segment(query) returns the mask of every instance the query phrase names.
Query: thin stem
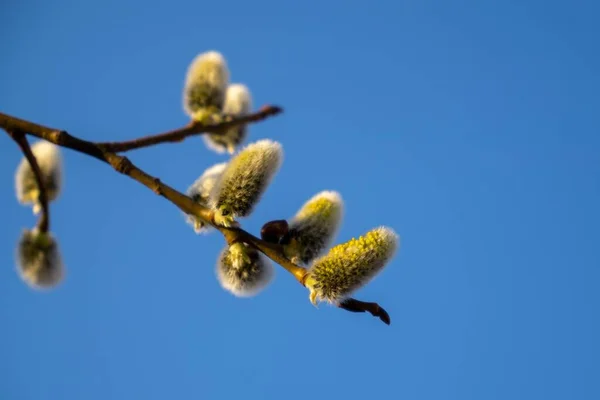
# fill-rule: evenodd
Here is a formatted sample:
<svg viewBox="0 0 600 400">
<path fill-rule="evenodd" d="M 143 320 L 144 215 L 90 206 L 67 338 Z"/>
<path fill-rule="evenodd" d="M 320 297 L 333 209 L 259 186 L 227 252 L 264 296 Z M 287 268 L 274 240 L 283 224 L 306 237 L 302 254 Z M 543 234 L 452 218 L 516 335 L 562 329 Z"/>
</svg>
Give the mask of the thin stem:
<svg viewBox="0 0 600 400">
<path fill-rule="evenodd" d="M 34 175 L 35 180 L 38 187 L 38 201 L 41 207 L 42 212 L 37 226 L 40 232 L 44 233 L 48 232 L 50 225 L 49 207 L 48 202 L 47 193 L 41 170 L 34 154 L 33 153 L 25 135 L 19 131 L 7 131 L 8 135 L 17 143 L 25 157 L 29 163 Z"/>
<path fill-rule="evenodd" d="M 277 106 L 265 105 L 257 112 L 241 117 L 231 119 L 220 123 L 208 124 L 193 121 L 184 127 L 163 133 L 143 137 L 126 141 L 118 142 L 102 142 L 96 143 L 99 147 L 106 151 L 118 153 L 151 146 L 163 143 L 168 143 L 179 142 L 190 136 L 208 133 L 220 133 L 229 128 L 239 125 L 256 122 L 269 118 L 283 112 L 282 108 Z"/>
</svg>

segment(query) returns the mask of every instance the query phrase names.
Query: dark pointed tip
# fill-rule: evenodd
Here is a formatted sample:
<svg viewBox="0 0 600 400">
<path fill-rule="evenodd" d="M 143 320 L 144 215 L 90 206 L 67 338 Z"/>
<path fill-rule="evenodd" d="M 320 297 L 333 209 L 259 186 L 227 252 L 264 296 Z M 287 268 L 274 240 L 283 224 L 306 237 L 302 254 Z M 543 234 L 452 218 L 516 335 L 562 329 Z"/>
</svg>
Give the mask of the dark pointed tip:
<svg viewBox="0 0 600 400">
<path fill-rule="evenodd" d="M 391 320 L 389 315 L 384 309 L 380 307 L 380 309 L 378 315 L 381 321 L 385 323 L 386 325 L 390 325 L 391 324 Z"/>
<path fill-rule="evenodd" d="M 265 113 L 269 115 L 275 115 L 283 112 L 283 108 L 279 106 L 275 105 L 265 105 L 261 107 L 259 111 Z"/>
</svg>

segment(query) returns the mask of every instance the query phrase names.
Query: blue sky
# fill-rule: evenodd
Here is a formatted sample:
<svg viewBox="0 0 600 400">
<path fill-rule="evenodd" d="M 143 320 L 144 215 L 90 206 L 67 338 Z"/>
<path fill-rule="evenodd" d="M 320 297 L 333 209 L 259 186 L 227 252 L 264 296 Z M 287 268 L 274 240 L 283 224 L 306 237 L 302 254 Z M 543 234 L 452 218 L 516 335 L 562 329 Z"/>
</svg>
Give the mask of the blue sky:
<svg viewBox="0 0 600 400">
<path fill-rule="evenodd" d="M 197 237 L 174 206 L 99 162 L 65 150 L 65 192 L 52 206 L 53 231 L 59 239 L 68 275 L 62 287 L 48 293 L 31 291 L 15 274 L 14 247 L 21 229 L 35 224 L 30 209 L 16 205 L 12 176 L 22 155 L 5 135 L 0 137 L 0 207 L 3 211 L 0 231 L 0 396 L 4 399 L 289 399 L 599 399 L 598 307 L 600 198 L 600 102 L 598 4 L 592 1 L 433 1 L 229 2 L 53 1 L 4 1 L 0 29 L 0 111 L 63 129 L 89 140 L 117 140 L 155 133 L 186 124 L 180 97 L 187 65 L 198 52 L 220 50 L 228 60 L 233 82 L 244 82 L 251 88 L 256 106 L 271 102 L 285 107 L 284 115 L 250 127 L 250 141 L 268 137 L 281 142 L 286 155 L 281 169 L 253 216 L 242 224 L 256 234 L 264 221 L 292 216 L 304 201 L 323 189 L 338 190 L 345 198 L 346 216 L 337 241 L 345 241 L 383 223 L 394 228 L 403 238 L 398 254 L 381 275 L 355 297 L 382 303 L 393 317 L 389 328 L 368 315 L 352 314 L 323 305 L 317 310 L 309 302 L 307 292 L 279 267 L 274 283 L 254 299 L 238 299 L 219 288 L 213 266 L 224 241 L 218 234 Z M 130 153 L 133 162 L 183 191 L 204 169 L 227 158 L 208 151 L 200 138 Z"/>
</svg>

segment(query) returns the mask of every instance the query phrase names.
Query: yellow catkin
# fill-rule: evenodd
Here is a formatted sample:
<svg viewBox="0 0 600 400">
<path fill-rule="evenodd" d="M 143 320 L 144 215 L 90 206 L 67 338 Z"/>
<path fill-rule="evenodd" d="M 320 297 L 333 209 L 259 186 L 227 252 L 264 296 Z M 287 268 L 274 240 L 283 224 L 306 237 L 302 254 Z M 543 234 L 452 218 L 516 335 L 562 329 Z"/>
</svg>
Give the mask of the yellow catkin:
<svg viewBox="0 0 600 400">
<path fill-rule="evenodd" d="M 281 145 L 277 142 L 265 139 L 248 145 L 232 158 L 225 169 L 218 183 L 214 188 L 212 196 L 215 213 L 214 219 L 216 223 L 225 226 L 233 226 L 236 217 L 246 217 L 251 213 L 280 167 L 283 157 L 283 151 Z"/>
<path fill-rule="evenodd" d="M 334 247 L 324 256 L 316 260 L 310 268 L 304 285 L 309 289 L 311 302 L 315 304 L 319 301 L 325 301 L 336 304 L 348 297 L 357 289 L 367 284 L 376 274 L 380 272 L 394 255 L 398 247 L 399 237 L 392 229 L 385 227 L 379 227 L 368 232 L 357 239 L 354 238 L 347 242 Z"/>
<path fill-rule="evenodd" d="M 317 194 L 305 203 L 289 223 L 290 237 L 289 244 L 284 245 L 284 250 L 287 257 L 295 263 L 299 264 L 302 263 L 307 264 L 322 253 L 332 242 L 339 229 L 343 215 L 343 201 L 339 193 L 332 191 L 324 191 Z"/>
</svg>

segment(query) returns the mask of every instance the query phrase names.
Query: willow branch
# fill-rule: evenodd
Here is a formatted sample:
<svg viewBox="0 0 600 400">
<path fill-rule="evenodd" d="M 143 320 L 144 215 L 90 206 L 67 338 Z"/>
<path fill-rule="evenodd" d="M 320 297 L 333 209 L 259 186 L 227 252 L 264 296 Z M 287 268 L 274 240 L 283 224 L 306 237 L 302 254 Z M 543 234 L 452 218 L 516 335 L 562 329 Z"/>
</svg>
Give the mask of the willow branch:
<svg viewBox="0 0 600 400">
<path fill-rule="evenodd" d="M 265 105 L 257 112 L 241 117 L 235 118 L 218 123 L 210 124 L 192 121 L 187 126 L 163 133 L 120 142 L 100 142 L 96 144 L 106 151 L 118 153 L 151 146 L 163 143 L 181 142 L 188 137 L 208 133 L 222 133 L 226 129 L 245 124 L 261 121 L 268 118 L 283 112 L 282 108 L 277 106 Z"/>
<path fill-rule="evenodd" d="M 38 198 L 42 211 L 38 224 L 39 230 L 44 233 L 49 230 L 50 223 L 49 208 L 46 188 L 43 180 L 42 173 L 36 158 L 33 153 L 25 135 L 25 134 L 20 131 L 7 131 L 8 135 L 17 143 L 25 157 L 29 163 L 34 175 L 35 180 L 38 187 Z"/>
<path fill-rule="evenodd" d="M 95 158 L 110 165 L 118 172 L 130 177 L 171 202 L 183 212 L 197 217 L 207 222 L 222 233 L 228 243 L 245 242 L 258 250 L 292 274 L 303 286 L 307 270 L 291 262 L 284 254 L 280 245 L 267 242 L 240 228 L 228 228 L 215 224 L 213 211 L 195 202 L 187 196 L 143 171 L 132 163 L 128 158 L 107 150 L 110 146 L 104 144 L 91 142 L 77 138 L 64 131 L 45 126 L 0 113 L 0 127 L 9 132 L 19 132 L 26 133 L 51 142 L 57 145 L 68 148 Z M 347 299 L 338 307 L 354 312 L 363 312 L 368 311 L 389 325 L 389 315 L 376 303 L 368 303 L 353 299 Z"/>
</svg>

